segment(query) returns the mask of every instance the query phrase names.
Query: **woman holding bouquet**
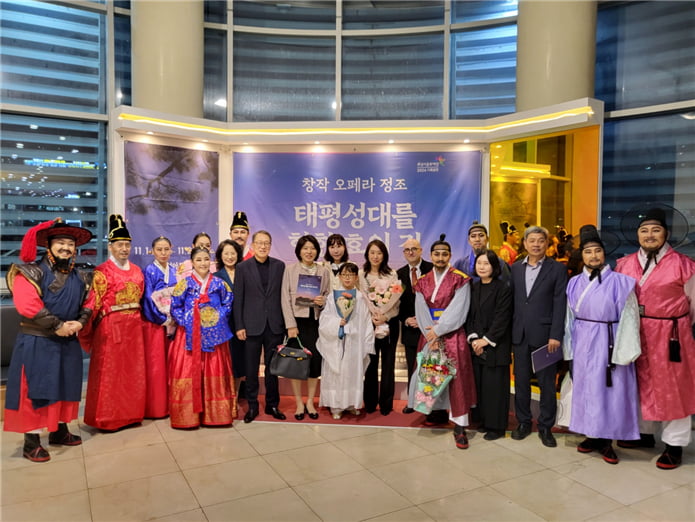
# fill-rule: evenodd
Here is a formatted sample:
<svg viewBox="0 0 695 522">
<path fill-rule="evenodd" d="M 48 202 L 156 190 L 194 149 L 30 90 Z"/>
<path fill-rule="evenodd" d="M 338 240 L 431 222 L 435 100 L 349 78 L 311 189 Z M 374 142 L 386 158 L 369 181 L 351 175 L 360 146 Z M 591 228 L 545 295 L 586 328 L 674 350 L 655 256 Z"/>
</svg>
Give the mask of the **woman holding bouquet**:
<svg viewBox="0 0 695 522">
<path fill-rule="evenodd" d="M 161 236 L 152 241 L 153 262 L 144 269 L 145 288 L 142 303 L 142 311 L 144 319 L 144 326 L 146 374 L 146 393 L 145 418 L 160 418 L 168 416 L 167 375 L 167 354 L 169 349 L 170 339 L 176 331 L 176 324 L 170 314 L 171 293 L 176 283 L 176 275 L 174 267 L 169 264 L 172 248 L 171 242 L 168 238 Z"/>
<path fill-rule="evenodd" d="M 504 436 L 507 426 L 509 413 L 511 348 L 512 295 L 510 287 L 499 279 L 501 269 L 498 256 L 490 249 L 476 255 L 475 266 L 475 273 L 480 279 L 474 279 L 471 285 L 471 303 L 465 329 L 468 334 L 467 338 L 473 353 L 473 370 L 477 394 L 477 406 L 472 412 L 478 411 L 481 429 L 485 432 L 484 440 L 494 440 Z"/>
<path fill-rule="evenodd" d="M 218 246 L 215 253 L 216 265 L 217 271 L 214 275 L 224 280 L 233 292 L 236 266 L 243 258 L 243 251 L 242 246 L 230 239 L 225 239 Z M 235 399 L 232 411 L 233 417 L 236 418 L 237 412 L 237 404 L 236 399 L 239 394 L 239 388 L 245 373 L 245 366 L 246 362 L 245 351 L 245 343 L 235 336 L 229 341 L 232 364 L 233 376 L 235 380 Z M 229 313 L 228 320 L 231 333 L 236 331 L 233 318 L 233 313 Z"/>
<path fill-rule="evenodd" d="M 344 410 L 359 416 L 363 398 L 363 381 L 370 354 L 374 354 L 374 330 L 366 297 L 356 288 L 359 269 L 354 263 L 348 262 L 342 264 L 338 272 L 342 288 L 331 291 L 319 321 L 319 336 L 317 347 L 323 358 L 321 383 L 320 406 L 328 406 L 334 419 L 340 419 Z"/>
<path fill-rule="evenodd" d="M 332 234 L 327 238 L 326 245 L 326 252 L 324 256 L 325 261 L 324 265 L 330 268 L 332 276 L 331 279 L 331 288 L 334 290 L 342 288 L 340 280 L 338 276 L 338 272 L 341 266 L 349 260 L 349 255 L 347 250 L 345 238 L 340 234 Z"/>
<path fill-rule="evenodd" d="M 312 419 L 318 419 L 318 414 L 314 402 L 319 377 L 321 373 L 321 356 L 317 349 L 319 315 L 326 302 L 326 297 L 330 288 L 330 270 L 324 266 L 316 263 L 320 250 L 318 240 L 312 235 L 305 235 L 298 240 L 295 249 L 295 255 L 300 262 L 286 266 L 283 278 L 281 294 L 282 307 L 288 338 L 299 337 L 302 345 L 312 353 L 309 376 L 307 382 L 307 400 L 305 405 L 302 395 L 302 380 L 291 379 L 291 384 L 296 403 L 295 420 L 303 420 L 306 413 Z"/>
<path fill-rule="evenodd" d="M 378 404 L 382 416 L 392 412 L 395 386 L 395 357 L 399 331 L 398 314 L 400 297 L 404 289 L 395 272 L 388 265 L 389 254 L 385 244 L 377 239 L 368 244 L 365 253 L 365 264 L 359 278 L 360 290 L 367 296 L 375 337 L 375 354 L 370 355 L 370 363 L 365 374 L 364 391 L 365 410 L 369 413 L 375 412 Z M 379 359 L 381 355 L 381 382 L 379 382 Z"/>
<path fill-rule="evenodd" d="M 233 297 L 230 288 L 222 279 L 213 276 L 210 272 L 210 255 L 208 249 L 196 247 L 191 252 L 193 273 L 178 283 L 172 294 L 171 314 L 185 330 L 185 344 L 173 344 L 170 354 L 170 412 L 171 426 L 175 428 L 194 428 L 201 425 L 216 426 L 232 424 L 233 381 L 228 340 L 232 337 L 227 318 L 230 312 Z"/>
</svg>

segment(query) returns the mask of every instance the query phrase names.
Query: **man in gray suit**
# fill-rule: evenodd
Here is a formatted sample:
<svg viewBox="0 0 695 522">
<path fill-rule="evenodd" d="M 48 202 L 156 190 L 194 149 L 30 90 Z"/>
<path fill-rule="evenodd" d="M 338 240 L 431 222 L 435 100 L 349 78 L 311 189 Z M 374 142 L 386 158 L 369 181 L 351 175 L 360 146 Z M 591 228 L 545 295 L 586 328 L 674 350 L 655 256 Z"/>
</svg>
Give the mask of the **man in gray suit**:
<svg viewBox="0 0 695 522">
<path fill-rule="evenodd" d="M 259 388 L 258 376 L 261 353 L 263 353 L 265 365 L 265 386 L 266 398 L 265 413 L 283 421 L 286 416 L 278 410 L 279 402 L 278 377 L 270 374 L 269 367 L 272 354 L 276 347 L 283 342 L 285 328 L 281 305 L 281 287 L 285 266 L 281 260 L 269 256 L 272 240 L 269 232 L 261 230 L 254 234 L 252 240 L 254 256 L 238 265 L 236 270 L 235 279 L 233 310 L 238 340 L 245 341 L 246 351 L 246 379 L 248 410 L 244 418 L 245 423 L 251 423 L 259 414 L 258 392 Z"/>
<path fill-rule="evenodd" d="M 523 261 L 513 264 L 511 270 L 514 298 L 512 339 L 514 359 L 515 394 L 515 411 L 519 426 L 511 433 L 514 440 L 525 439 L 531 432 L 531 398 L 530 381 L 532 373 L 531 354 L 534 350 L 547 344 L 549 353 L 559 350 L 563 338 L 566 301 L 567 268 L 544 254 L 548 245 L 548 230 L 542 227 L 533 226 L 526 229 L 524 235 L 524 245 L 529 254 Z M 554 448 L 557 444 L 551 432 L 556 418 L 556 388 L 555 383 L 557 362 L 536 372 L 541 393 L 538 432 L 543 445 Z"/>
</svg>

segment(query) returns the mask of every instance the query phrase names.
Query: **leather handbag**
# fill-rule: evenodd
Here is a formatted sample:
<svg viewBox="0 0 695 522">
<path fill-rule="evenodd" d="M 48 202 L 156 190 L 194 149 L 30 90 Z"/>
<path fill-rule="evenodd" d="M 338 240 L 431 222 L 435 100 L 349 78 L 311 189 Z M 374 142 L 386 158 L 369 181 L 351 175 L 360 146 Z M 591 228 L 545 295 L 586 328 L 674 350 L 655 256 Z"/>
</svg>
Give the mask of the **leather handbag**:
<svg viewBox="0 0 695 522">
<path fill-rule="evenodd" d="M 274 353 L 270 362 L 270 371 L 274 376 L 289 378 L 289 379 L 306 380 L 309 376 L 312 353 L 307 349 L 303 347 L 299 337 L 287 339 L 283 344 L 279 345 Z"/>
</svg>

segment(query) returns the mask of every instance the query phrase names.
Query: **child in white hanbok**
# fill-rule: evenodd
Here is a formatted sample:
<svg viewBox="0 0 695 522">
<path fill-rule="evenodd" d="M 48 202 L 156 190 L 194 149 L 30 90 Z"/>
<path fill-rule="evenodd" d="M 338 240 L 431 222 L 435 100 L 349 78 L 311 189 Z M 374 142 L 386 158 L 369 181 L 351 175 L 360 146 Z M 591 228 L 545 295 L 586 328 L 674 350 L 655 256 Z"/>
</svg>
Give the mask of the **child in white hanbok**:
<svg viewBox="0 0 695 522">
<path fill-rule="evenodd" d="M 369 354 L 374 354 L 374 330 L 368 305 L 365 297 L 357 288 L 358 266 L 349 262 L 342 265 L 338 273 L 343 288 L 328 295 L 325 308 L 319 318 L 319 337 L 316 347 L 323 357 L 321 379 L 320 406 L 330 407 L 334 420 L 340 419 L 344 410 L 359 416 L 363 400 L 364 375 L 369 362 Z"/>
</svg>

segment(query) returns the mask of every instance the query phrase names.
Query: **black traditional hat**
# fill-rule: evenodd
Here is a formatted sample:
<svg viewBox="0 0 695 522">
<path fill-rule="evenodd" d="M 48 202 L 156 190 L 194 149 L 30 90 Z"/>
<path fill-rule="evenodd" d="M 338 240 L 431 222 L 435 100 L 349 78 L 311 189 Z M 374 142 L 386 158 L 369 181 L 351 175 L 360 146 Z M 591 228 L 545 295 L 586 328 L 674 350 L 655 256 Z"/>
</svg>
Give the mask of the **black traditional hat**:
<svg viewBox="0 0 695 522">
<path fill-rule="evenodd" d="M 516 227 L 508 222 L 509 221 L 504 221 L 500 223 L 500 227 L 502 232 L 505 236 L 514 232 L 517 231 Z"/>
<path fill-rule="evenodd" d="M 31 262 L 36 259 L 36 246 L 49 247 L 50 240 L 58 238 L 69 238 L 74 240 L 76 246 L 81 246 L 89 242 L 94 236 L 90 231 L 84 228 L 65 223 L 60 217 L 53 220 L 47 221 L 33 227 L 26 233 L 23 239 L 20 251 L 20 258 L 25 262 Z"/>
<path fill-rule="evenodd" d="M 642 226 L 646 222 L 656 222 L 668 231 L 668 227 L 666 221 L 666 215 L 664 209 L 657 207 L 655 207 L 648 210 L 645 215 L 641 217 L 638 227 Z"/>
<path fill-rule="evenodd" d="M 244 211 L 237 211 L 234 215 L 232 223 L 229 230 L 236 228 L 241 228 L 249 230 L 249 226 L 247 217 Z"/>
<path fill-rule="evenodd" d="M 594 243 L 599 244 L 605 253 L 605 247 L 603 242 L 598 232 L 598 231 L 594 225 L 589 224 L 581 227 L 580 230 L 580 250 L 583 250 L 587 244 Z"/>
<path fill-rule="evenodd" d="M 128 230 L 126 227 L 125 222 L 123 218 L 120 214 L 112 214 L 109 218 L 109 224 L 108 241 L 113 242 L 122 240 L 133 241 Z"/>
<path fill-rule="evenodd" d="M 434 251 L 437 246 L 446 246 L 448 249 L 450 253 L 451 251 L 451 247 L 449 243 L 445 241 L 446 234 L 441 234 L 439 240 L 435 241 L 432 245 L 430 251 L 430 252 Z"/>
<path fill-rule="evenodd" d="M 487 236 L 488 236 L 488 232 L 485 226 L 477 221 L 478 220 L 474 220 L 468 230 L 468 235 L 470 235 L 473 230 L 478 229 L 482 230 L 485 234 Z"/>
</svg>

